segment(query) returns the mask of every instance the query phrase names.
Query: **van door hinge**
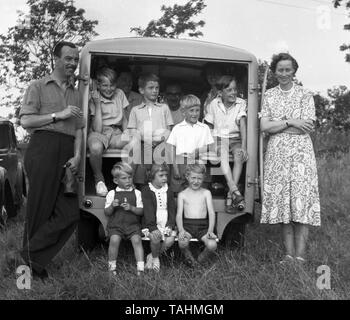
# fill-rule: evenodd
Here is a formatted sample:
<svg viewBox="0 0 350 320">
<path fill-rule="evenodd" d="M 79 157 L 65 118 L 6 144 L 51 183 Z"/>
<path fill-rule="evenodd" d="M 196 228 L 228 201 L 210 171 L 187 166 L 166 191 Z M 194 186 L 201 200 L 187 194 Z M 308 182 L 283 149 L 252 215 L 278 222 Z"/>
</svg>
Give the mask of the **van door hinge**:
<svg viewBox="0 0 350 320">
<path fill-rule="evenodd" d="M 256 178 L 252 178 L 248 176 L 247 182 L 247 186 L 250 187 L 253 185 L 261 186 L 260 185 L 260 179 L 255 177 Z"/>
<path fill-rule="evenodd" d="M 258 86 L 251 83 L 249 85 L 249 92 L 252 93 L 257 90 L 258 90 Z"/>
</svg>

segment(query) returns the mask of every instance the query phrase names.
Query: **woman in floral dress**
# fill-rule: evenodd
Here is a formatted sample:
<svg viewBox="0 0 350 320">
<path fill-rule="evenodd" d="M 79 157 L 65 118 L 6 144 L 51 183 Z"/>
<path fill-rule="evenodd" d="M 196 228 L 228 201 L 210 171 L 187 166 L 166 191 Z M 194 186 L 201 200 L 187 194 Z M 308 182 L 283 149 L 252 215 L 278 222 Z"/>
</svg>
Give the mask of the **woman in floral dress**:
<svg viewBox="0 0 350 320">
<path fill-rule="evenodd" d="M 298 68 L 296 60 L 290 55 L 286 53 L 281 53 L 273 56 L 270 68 L 277 78 L 279 85 L 266 91 L 261 112 L 261 130 L 269 135 L 266 153 L 264 161 L 264 187 L 261 223 L 278 224 L 282 225 L 283 240 L 285 248 L 285 256 L 282 262 L 296 261 L 305 262 L 305 251 L 309 226 L 320 226 L 320 208 L 317 171 L 315 156 L 311 139 L 309 133 L 314 129 L 315 113 L 313 95 L 302 87 L 294 83 L 293 79 Z"/>
</svg>

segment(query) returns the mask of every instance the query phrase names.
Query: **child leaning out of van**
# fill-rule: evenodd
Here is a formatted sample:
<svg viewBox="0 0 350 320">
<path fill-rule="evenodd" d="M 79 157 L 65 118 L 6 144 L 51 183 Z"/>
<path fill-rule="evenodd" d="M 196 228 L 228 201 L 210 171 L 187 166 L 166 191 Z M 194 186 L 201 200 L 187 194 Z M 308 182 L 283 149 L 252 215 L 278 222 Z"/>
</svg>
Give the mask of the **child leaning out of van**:
<svg viewBox="0 0 350 320">
<path fill-rule="evenodd" d="M 116 88 L 116 72 L 108 67 L 104 67 L 97 71 L 97 92 L 94 91 L 89 102 L 89 110 L 91 118 L 91 124 L 87 142 L 90 152 L 90 164 L 93 171 L 95 181 L 96 193 L 99 196 L 106 196 L 108 192 L 102 171 L 102 154 L 105 149 L 110 148 L 122 148 L 128 143 L 121 134 L 126 127 L 126 120 L 124 116 L 124 109 L 130 104 L 122 90 Z"/>
<path fill-rule="evenodd" d="M 245 101 L 237 96 L 237 83 L 233 76 L 224 75 L 215 83 L 219 94 L 208 106 L 206 115 L 204 121 L 213 129 L 213 135 L 217 143 L 216 148 L 221 161 L 221 168 L 226 180 L 229 190 L 226 202 L 226 210 L 229 214 L 236 207 L 240 210 L 244 210 L 245 206 L 244 198 L 237 187 L 244 163 L 248 158 L 247 152 L 246 111 L 247 106 Z M 234 165 L 231 173 L 229 161 L 229 155 L 233 156 Z"/>
<path fill-rule="evenodd" d="M 211 192 L 209 190 L 202 188 L 202 185 L 206 169 L 204 164 L 192 164 L 186 166 L 186 177 L 188 181 L 188 187 L 178 194 L 176 221 L 179 233 L 178 238 L 178 244 L 185 258 L 185 262 L 188 266 L 193 267 L 195 266 L 196 262 L 189 248 L 190 240 L 195 238 L 201 241 L 205 244 L 205 248 L 199 255 L 197 259 L 199 263 L 205 262 L 216 249 L 217 245 L 216 241 L 217 237 L 214 233 L 215 221 L 215 214 L 213 205 Z"/>
<path fill-rule="evenodd" d="M 143 231 L 150 239 L 151 253 L 147 255 L 145 269 L 152 269 L 157 272 L 160 270 L 160 263 L 159 256 L 172 246 L 174 242 L 176 233 L 175 230 L 175 220 L 176 216 L 175 201 L 173 192 L 167 183 L 168 171 L 167 165 L 165 164 L 153 164 L 150 171 L 150 182 L 142 189 L 142 199 L 144 206 L 143 227 Z"/>
<path fill-rule="evenodd" d="M 106 198 L 105 207 L 105 213 L 108 218 L 107 230 L 109 238 L 108 261 L 109 270 L 115 275 L 117 272 L 116 264 L 120 243 L 122 239 L 130 240 L 134 249 L 135 256 L 137 264 L 137 274 L 140 275 L 144 270 L 144 254 L 141 236 L 141 217 L 143 214 L 143 205 L 141 192 L 133 187 L 132 178 L 133 180 L 133 170 L 129 164 L 122 162 L 118 162 L 113 167 L 111 172 L 113 177 L 113 182 L 118 186 L 113 190 L 109 191 Z"/>
<path fill-rule="evenodd" d="M 142 143 L 133 148 L 133 162 L 137 164 L 142 164 L 141 166 L 137 166 L 134 182 L 140 184 L 146 184 L 146 169 L 149 170 L 153 161 L 154 161 L 155 149 L 165 151 L 165 142 L 168 137 L 173 124 L 171 113 L 167 104 L 157 102 L 159 91 L 159 77 L 151 73 L 141 74 L 138 81 L 139 89 L 144 101 L 139 105 L 132 108 L 129 118 L 128 124 L 129 134 L 130 134 L 143 142 Z"/>
</svg>

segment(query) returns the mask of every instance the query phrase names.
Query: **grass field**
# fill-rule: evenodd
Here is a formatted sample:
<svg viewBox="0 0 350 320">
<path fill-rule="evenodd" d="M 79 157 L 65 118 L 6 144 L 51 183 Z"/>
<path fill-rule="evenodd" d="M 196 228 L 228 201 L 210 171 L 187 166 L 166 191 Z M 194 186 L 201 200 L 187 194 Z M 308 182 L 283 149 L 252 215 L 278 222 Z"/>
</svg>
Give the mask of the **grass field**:
<svg viewBox="0 0 350 320">
<path fill-rule="evenodd" d="M 181 263 L 178 250 L 174 250 L 174 257 L 163 258 L 161 272 L 157 274 L 150 272 L 139 278 L 135 275 L 135 265 L 131 246 L 126 246 L 121 251 L 118 263 L 119 273 L 114 279 L 106 272 L 107 256 L 107 248 L 101 247 L 89 254 L 79 253 L 75 245 L 75 236 L 71 239 L 49 267 L 50 278 L 44 284 L 40 281 L 33 281 L 31 290 L 17 290 L 14 269 L 9 267 L 6 260 L 7 253 L 20 247 L 23 228 L 23 213 L 14 220 L 9 222 L 5 229 L 0 232 L 0 299 L 128 299 L 170 299 L 219 300 L 242 299 L 350 299 L 350 203 L 349 199 L 350 183 L 350 152 L 347 153 L 349 137 L 340 133 L 314 137 L 316 153 L 318 154 L 318 167 L 322 217 L 322 227 L 311 229 L 308 250 L 308 262 L 305 266 L 293 265 L 282 267 L 278 262 L 283 253 L 281 243 L 279 226 L 259 225 L 259 213 L 257 212 L 255 222 L 247 226 L 245 247 L 239 251 L 219 246 L 218 254 L 208 267 L 195 270 L 189 269 Z M 317 269 L 320 265 L 328 265 L 331 271 L 331 289 L 319 290 L 316 285 L 318 276 Z"/>
</svg>

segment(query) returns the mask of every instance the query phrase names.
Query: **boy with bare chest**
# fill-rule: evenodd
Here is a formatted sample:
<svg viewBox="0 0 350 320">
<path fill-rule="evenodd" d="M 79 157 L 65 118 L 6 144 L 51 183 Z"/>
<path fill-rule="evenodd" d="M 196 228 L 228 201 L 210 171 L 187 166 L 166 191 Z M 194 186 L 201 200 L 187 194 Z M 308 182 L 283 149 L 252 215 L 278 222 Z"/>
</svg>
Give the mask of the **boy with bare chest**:
<svg viewBox="0 0 350 320">
<path fill-rule="evenodd" d="M 192 267 L 194 266 L 196 262 L 189 248 L 189 243 L 192 238 L 196 238 L 205 244 L 205 248 L 198 257 L 198 262 L 203 263 L 211 253 L 217 249 L 216 236 L 214 233 L 215 219 L 215 214 L 212 201 L 212 196 L 209 190 L 202 188 L 205 171 L 205 166 L 200 164 L 193 164 L 186 167 L 186 178 L 188 181 L 189 186 L 178 195 L 178 204 L 176 221 L 179 232 L 178 241 L 180 249 L 184 255 L 186 264 Z"/>
</svg>

